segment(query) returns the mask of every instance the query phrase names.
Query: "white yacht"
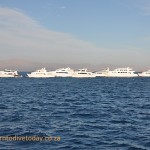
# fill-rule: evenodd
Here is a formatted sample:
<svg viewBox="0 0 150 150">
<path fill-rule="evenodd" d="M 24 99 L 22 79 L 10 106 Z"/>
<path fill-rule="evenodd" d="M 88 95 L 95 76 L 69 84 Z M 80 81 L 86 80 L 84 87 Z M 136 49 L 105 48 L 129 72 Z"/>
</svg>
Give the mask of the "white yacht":
<svg viewBox="0 0 150 150">
<path fill-rule="evenodd" d="M 85 77 L 90 78 L 96 77 L 94 73 L 87 71 L 87 69 L 85 68 L 81 69 L 77 70 L 79 71 L 75 71 L 72 77 L 79 78 L 87 78 Z"/>
<path fill-rule="evenodd" d="M 64 68 L 56 69 L 58 70 L 54 71 L 55 77 L 72 77 L 73 73 L 74 75 L 74 70 L 72 70 L 72 69 L 68 67 L 69 68 Z"/>
<path fill-rule="evenodd" d="M 101 71 L 99 72 L 95 72 L 95 76 L 98 77 L 104 77 L 105 76 Z"/>
<path fill-rule="evenodd" d="M 18 73 L 17 71 L 13 70 L 9 70 L 5 69 L 4 71 L 0 71 L 0 77 L 21 77 Z"/>
<path fill-rule="evenodd" d="M 137 74 L 141 77 L 150 77 L 150 70 L 144 72 Z"/>
<path fill-rule="evenodd" d="M 107 73 L 107 70 L 103 70 L 101 71 L 95 72 L 95 76 L 98 77 L 105 77 Z"/>
<path fill-rule="evenodd" d="M 27 76 L 31 78 L 31 77 L 34 78 L 44 78 L 55 77 L 55 74 L 53 72 L 49 72 L 44 68 L 40 69 L 39 69 L 35 71 L 30 73 L 31 74 L 27 74 Z"/>
<path fill-rule="evenodd" d="M 136 72 L 131 69 L 133 68 L 128 67 L 126 68 L 118 68 L 112 71 L 108 70 L 110 69 L 108 67 L 107 69 L 103 71 L 103 73 L 105 76 L 106 77 L 136 77 L 139 75 L 135 73 Z"/>
</svg>

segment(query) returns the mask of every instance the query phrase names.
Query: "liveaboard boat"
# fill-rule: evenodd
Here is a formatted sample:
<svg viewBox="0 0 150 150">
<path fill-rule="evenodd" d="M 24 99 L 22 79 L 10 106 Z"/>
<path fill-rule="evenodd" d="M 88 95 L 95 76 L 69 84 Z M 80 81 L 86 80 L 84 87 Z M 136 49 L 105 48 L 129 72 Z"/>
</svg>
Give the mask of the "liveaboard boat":
<svg viewBox="0 0 150 150">
<path fill-rule="evenodd" d="M 40 68 L 42 69 L 39 69 L 30 73 L 31 74 L 27 74 L 28 77 L 31 78 L 44 78 L 55 77 L 55 74 L 52 72 L 48 71 L 44 68 Z"/>
<path fill-rule="evenodd" d="M 68 67 L 69 68 L 62 68 L 58 69 L 53 72 L 55 75 L 55 77 L 72 77 L 74 73 L 74 70 Z"/>
<path fill-rule="evenodd" d="M 79 78 L 91 78 L 96 77 L 95 74 L 87 70 L 87 68 L 82 68 L 84 69 L 80 69 L 76 71 L 75 71 L 72 77 Z"/>
<path fill-rule="evenodd" d="M 21 74 L 20 76 L 16 70 L 11 70 L 5 69 L 4 71 L 0 71 L 0 77 L 21 77 Z"/>
<path fill-rule="evenodd" d="M 108 68 L 105 70 L 94 72 L 96 77 L 103 77 L 107 76 L 108 69 L 107 71 Z"/>
<path fill-rule="evenodd" d="M 150 70 L 144 72 L 137 74 L 141 77 L 150 77 Z"/>
<path fill-rule="evenodd" d="M 111 71 L 108 67 L 104 72 L 103 70 L 103 74 L 106 76 L 104 77 L 138 77 L 138 75 L 135 71 L 134 72 L 132 68 L 128 67 L 124 68 L 118 68 Z"/>
</svg>

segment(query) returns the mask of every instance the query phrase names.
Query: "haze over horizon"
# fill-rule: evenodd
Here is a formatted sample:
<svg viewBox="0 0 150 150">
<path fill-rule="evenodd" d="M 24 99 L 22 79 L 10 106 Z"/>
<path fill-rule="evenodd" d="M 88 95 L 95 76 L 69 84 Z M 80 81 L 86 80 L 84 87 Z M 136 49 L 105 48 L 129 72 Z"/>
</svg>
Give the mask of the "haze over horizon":
<svg viewBox="0 0 150 150">
<path fill-rule="evenodd" d="M 150 32 L 149 28 L 150 24 L 150 1 L 146 0 L 128 0 L 124 1 L 116 0 L 105 0 L 101 1 L 97 0 L 75 0 L 77 1 L 63 0 L 59 1 L 53 0 L 36 0 L 31 1 L 27 0 L 26 1 L 14 0 L 6 0 L 4 1 L 0 1 L 0 62 L 0 68 L 16 69 L 21 70 L 30 70 L 37 69 L 38 66 L 43 67 L 55 68 L 69 65 L 75 68 L 85 66 L 95 69 L 106 67 L 108 65 L 111 67 L 123 67 L 128 66 L 133 67 L 137 70 L 143 70 L 150 69 Z"/>
</svg>

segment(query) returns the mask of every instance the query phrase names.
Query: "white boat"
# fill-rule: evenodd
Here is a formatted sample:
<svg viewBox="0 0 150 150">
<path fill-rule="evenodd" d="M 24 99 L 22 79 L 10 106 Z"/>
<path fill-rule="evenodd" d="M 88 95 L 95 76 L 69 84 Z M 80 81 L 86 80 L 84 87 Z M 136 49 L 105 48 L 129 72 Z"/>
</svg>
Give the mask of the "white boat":
<svg viewBox="0 0 150 150">
<path fill-rule="evenodd" d="M 30 73 L 31 74 L 27 74 L 27 76 L 31 78 L 31 77 L 34 78 L 44 78 L 55 77 L 55 74 L 53 72 L 49 72 L 44 68 L 40 69 L 39 69 L 35 71 Z"/>
<path fill-rule="evenodd" d="M 98 72 L 94 72 L 95 76 L 98 77 L 104 77 L 105 75 L 100 71 Z"/>
<path fill-rule="evenodd" d="M 141 77 L 150 77 L 150 70 L 144 72 L 137 74 Z"/>
<path fill-rule="evenodd" d="M 126 68 L 118 68 L 112 71 L 108 70 L 110 69 L 108 67 L 107 69 L 103 71 L 103 73 L 105 76 L 106 77 L 136 77 L 139 75 L 135 73 L 136 72 L 131 69 L 133 68 L 128 67 Z"/>
<path fill-rule="evenodd" d="M 4 71 L 0 71 L 0 77 L 21 77 L 18 73 L 17 71 L 13 70 L 9 70 L 5 69 Z"/>
<path fill-rule="evenodd" d="M 77 70 L 79 71 L 75 71 L 72 77 L 79 78 L 91 78 L 96 77 L 95 74 L 89 71 L 85 68 L 81 69 Z"/>
<path fill-rule="evenodd" d="M 72 69 L 68 67 L 69 68 L 64 68 L 56 69 L 58 70 L 54 71 L 55 77 L 72 77 L 73 73 L 74 75 L 74 70 L 72 70 Z"/>
<path fill-rule="evenodd" d="M 98 77 L 105 77 L 107 73 L 107 70 L 103 70 L 101 71 L 95 72 L 95 76 Z"/>
</svg>

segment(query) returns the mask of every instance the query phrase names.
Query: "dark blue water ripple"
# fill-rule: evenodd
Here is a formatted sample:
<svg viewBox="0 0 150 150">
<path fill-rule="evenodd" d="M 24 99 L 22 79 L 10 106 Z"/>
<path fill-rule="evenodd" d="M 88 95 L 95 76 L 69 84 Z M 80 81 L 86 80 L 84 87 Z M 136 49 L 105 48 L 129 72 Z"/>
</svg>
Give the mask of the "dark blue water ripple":
<svg viewBox="0 0 150 150">
<path fill-rule="evenodd" d="M 83 79 L 62 78 L 40 79 L 19 78 L 11 79 L 6 79 L 0 78 L 0 136 L 38 136 L 42 137 L 47 136 L 60 136 L 61 138 L 60 142 L 52 141 L 33 142 L 25 141 L 0 141 L 0 149 L 9 149 L 20 150 L 24 149 L 29 150 L 33 149 L 35 150 L 48 149 L 56 150 L 54 149 L 69 150 L 103 150 L 107 149 L 114 150 L 146 150 L 150 149 L 150 78 L 105 78 Z"/>
</svg>

